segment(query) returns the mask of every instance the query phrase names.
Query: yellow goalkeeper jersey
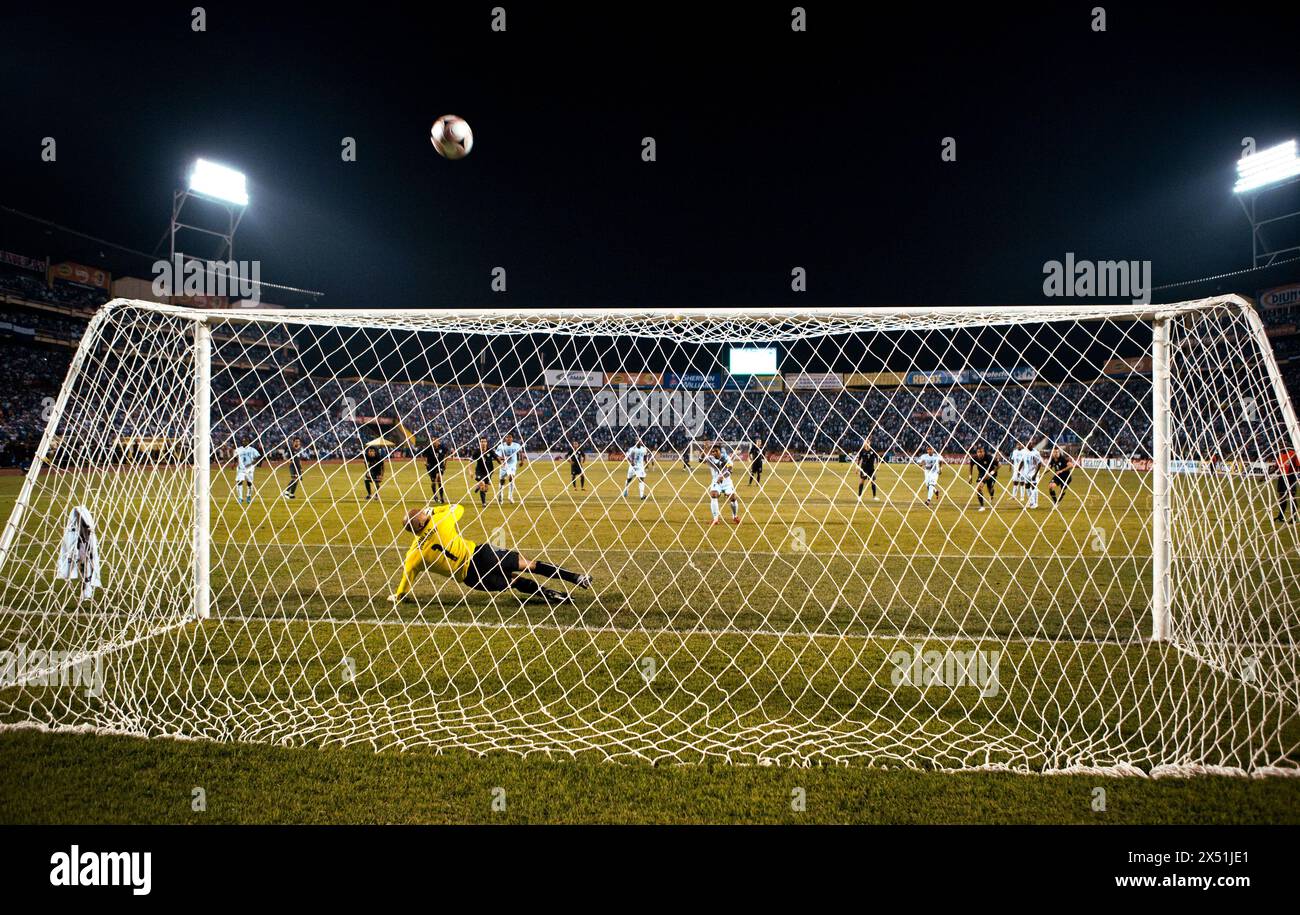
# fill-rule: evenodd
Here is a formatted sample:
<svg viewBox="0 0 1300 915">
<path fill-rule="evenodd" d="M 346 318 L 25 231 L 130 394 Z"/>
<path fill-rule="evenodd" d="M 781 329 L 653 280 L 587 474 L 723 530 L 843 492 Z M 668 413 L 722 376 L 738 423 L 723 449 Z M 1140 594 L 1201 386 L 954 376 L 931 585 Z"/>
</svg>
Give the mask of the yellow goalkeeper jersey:
<svg viewBox="0 0 1300 915">
<path fill-rule="evenodd" d="M 425 568 L 434 573 L 464 583 L 468 566 L 476 544 L 460 535 L 456 524 L 465 512 L 464 506 L 457 504 L 437 507 L 431 510 L 430 519 L 415 536 L 404 560 L 402 578 L 394 597 L 399 599 L 410 590 L 416 573 Z"/>
</svg>

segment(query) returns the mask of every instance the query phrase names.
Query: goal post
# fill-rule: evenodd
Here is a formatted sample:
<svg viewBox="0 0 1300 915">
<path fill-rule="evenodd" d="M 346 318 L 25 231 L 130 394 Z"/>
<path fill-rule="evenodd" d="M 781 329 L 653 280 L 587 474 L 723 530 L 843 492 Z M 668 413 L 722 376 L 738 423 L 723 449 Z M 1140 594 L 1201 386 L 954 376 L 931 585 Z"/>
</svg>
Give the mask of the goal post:
<svg viewBox="0 0 1300 915">
<path fill-rule="evenodd" d="M 195 410 L 193 459 L 194 465 L 194 615 L 197 620 L 207 620 L 210 614 L 211 465 L 212 461 L 211 420 L 212 353 L 211 344 L 211 329 L 206 319 L 199 318 L 194 321 L 194 388 Z"/>
<path fill-rule="evenodd" d="M 1170 636 L 1169 580 L 1171 547 L 1170 540 L 1170 391 L 1169 330 L 1167 318 L 1156 317 L 1152 323 L 1152 508 L 1151 518 L 1152 626 L 1151 637 L 1153 641 L 1167 641 Z"/>
<path fill-rule="evenodd" d="M 0 538 L 0 724 L 231 741 L 580 756 L 620 761 L 832 764 L 1033 771 L 1300 773 L 1300 524 L 1272 462 L 1285 448 L 1300 450 L 1300 426 L 1263 324 L 1247 300 L 1229 296 L 1163 305 L 1057 305 L 1029 308 L 506 310 L 196 309 L 114 299 L 89 321 Z M 761 439 L 765 471 L 664 460 L 719 444 L 740 455 Z M 730 376 L 729 348 L 774 347 L 779 375 Z M 662 458 L 635 486 L 637 445 Z M 78 526 L 93 516 L 95 555 Z"/>
</svg>

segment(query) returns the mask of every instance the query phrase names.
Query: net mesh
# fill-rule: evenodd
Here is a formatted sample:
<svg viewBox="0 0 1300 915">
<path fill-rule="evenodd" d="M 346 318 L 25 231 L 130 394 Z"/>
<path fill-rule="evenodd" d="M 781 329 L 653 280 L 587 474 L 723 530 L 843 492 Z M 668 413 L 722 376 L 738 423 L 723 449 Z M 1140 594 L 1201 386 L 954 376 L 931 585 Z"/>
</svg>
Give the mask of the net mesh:
<svg viewBox="0 0 1300 915">
<path fill-rule="evenodd" d="M 1154 402 L 1162 393 L 1150 316 L 1130 307 L 955 310 L 711 312 L 263 312 L 207 314 L 211 337 L 209 595 L 196 585 L 198 343 L 197 312 L 116 300 L 95 316 L 78 351 L 0 546 L 0 724 L 237 741 L 582 755 L 621 760 L 1068 770 L 1294 772 L 1300 767 L 1296 644 L 1300 546 L 1272 461 L 1297 435 L 1262 329 L 1239 299 L 1214 299 L 1159 308 L 1169 332 L 1168 638 L 1153 642 Z M 408 600 L 391 602 L 414 536 L 402 526 L 411 508 L 461 505 L 457 527 L 476 555 L 469 578 L 416 568 Z M 782 375 L 734 378 L 723 371 L 731 345 L 777 346 Z M 86 586 L 88 539 L 69 515 L 80 506 L 93 523 L 99 587 Z M 506 573 L 540 562 L 492 591 L 482 561 L 495 556 Z M 480 440 L 494 454 L 510 435 L 522 453 L 479 468 Z M 429 470 L 432 439 L 449 448 L 439 479 Z M 59 576 L 60 559 L 83 573 L 73 582 Z"/>
</svg>

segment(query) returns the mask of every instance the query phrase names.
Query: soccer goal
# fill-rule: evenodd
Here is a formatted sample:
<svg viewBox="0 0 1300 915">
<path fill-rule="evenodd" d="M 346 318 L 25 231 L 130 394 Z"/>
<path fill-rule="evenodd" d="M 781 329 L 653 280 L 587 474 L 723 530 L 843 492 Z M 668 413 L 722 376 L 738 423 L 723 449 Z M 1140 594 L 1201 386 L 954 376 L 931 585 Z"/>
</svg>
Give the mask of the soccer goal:
<svg viewBox="0 0 1300 915">
<path fill-rule="evenodd" d="M 1277 455 L 1300 446 L 1300 429 L 1262 323 L 1246 300 L 1231 296 L 1168 305 L 671 311 L 199 310 L 115 299 L 95 315 L 74 355 L 31 470 L 4 493 L 14 501 L 0 547 L 0 725 L 282 744 L 521 753 L 622 760 L 1056 771 L 1297 773 L 1300 769 L 1300 548 L 1294 489 L 1275 473 Z M 722 462 L 637 476 L 637 450 L 678 455 L 704 442 L 748 443 L 759 438 L 769 458 L 760 483 Z M 758 378 L 727 374 L 731 347 L 775 348 L 780 374 Z"/>
</svg>

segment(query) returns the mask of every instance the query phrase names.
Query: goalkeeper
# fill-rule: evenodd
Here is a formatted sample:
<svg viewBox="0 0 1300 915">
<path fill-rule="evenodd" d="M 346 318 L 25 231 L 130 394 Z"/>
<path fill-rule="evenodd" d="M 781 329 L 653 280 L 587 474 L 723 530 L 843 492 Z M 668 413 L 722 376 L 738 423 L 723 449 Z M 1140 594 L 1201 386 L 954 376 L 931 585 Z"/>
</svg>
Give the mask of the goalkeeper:
<svg viewBox="0 0 1300 915">
<path fill-rule="evenodd" d="M 411 591 L 416 573 L 425 568 L 436 574 L 455 579 L 467 588 L 491 592 L 513 589 L 528 597 L 540 596 L 550 603 L 562 603 L 572 600 L 569 593 L 546 588 L 530 578 L 521 577 L 524 572 L 548 578 L 558 578 L 585 589 L 591 586 L 591 576 L 566 570 L 542 561 L 527 559 L 516 551 L 497 548 L 487 543 L 477 544 L 461 536 L 456 525 L 466 510 L 460 504 L 409 510 L 403 526 L 416 536 L 404 559 L 401 581 L 390 600 L 395 603 L 401 601 Z"/>
</svg>

